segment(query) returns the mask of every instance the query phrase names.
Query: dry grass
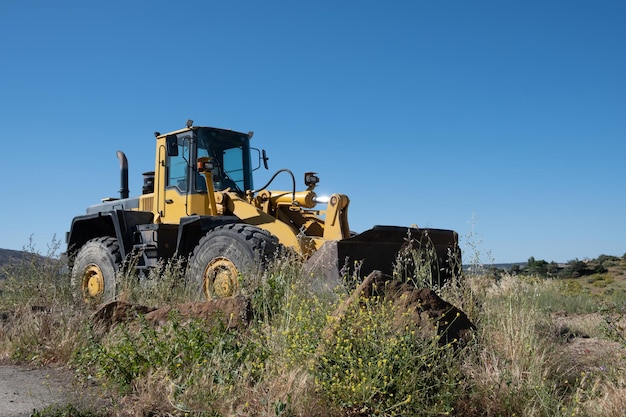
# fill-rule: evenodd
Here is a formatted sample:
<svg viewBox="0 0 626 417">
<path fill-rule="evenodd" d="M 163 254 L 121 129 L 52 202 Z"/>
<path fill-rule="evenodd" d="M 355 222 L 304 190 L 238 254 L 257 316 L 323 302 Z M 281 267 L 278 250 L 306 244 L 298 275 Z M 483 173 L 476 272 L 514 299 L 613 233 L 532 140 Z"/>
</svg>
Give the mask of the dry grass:
<svg viewBox="0 0 626 417">
<path fill-rule="evenodd" d="M 538 416 L 621 416 L 623 400 L 620 396 L 625 387 L 622 375 L 626 368 L 625 345 L 602 338 L 602 316 L 598 314 L 569 314 L 565 311 L 552 315 L 542 302 L 553 297 L 566 297 L 554 282 L 516 277 L 508 275 L 485 289 L 479 325 L 479 338 L 475 355 L 467 358 L 463 368 L 473 384 L 472 393 L 463 406 L 467 415 L 496 416 L 503 415 Z M 613 368 L 607 372 L 608 364 Z"/>
<path fill-rule="evenodd" d="M 266 275 L 253 278 L 252 299 L 258 313 L 246 331 L 213 330 L 200 323 L 176 323 L 156 329 L 139 322 L 104 333 L 92 327 L 90 312 L 72 301 L 68 277 L 57 268 L 23 265 L 1 284 L 0 358 L 6 362 L 71 365 L 83 376 L 95 377 L 114 392 L 115 401 L 101 416 L 310 416 L 428 415 L 425 406 L 410 407 L 406 400 L 415 401 L 417 395 L 407 396 L 411 387 L 438 378 L 440 402 L 431 407 L 440 414 L 474 417 L 517 416 L 539 417 L 568 416 L 618 417 L 626 407 L 626 335 L 624 331 L 624 307 L 599 304 L 597 299 L 585 297 L 584 286 L 574 288 L 561 281 L 506 275 L 497 280 L 485 274 L 468 275 L 455 286 L 440 288 L 443 298 L 465 311 L 478 327 L 474 340 L 452 356 L 424 351 L 419 356 L 446 361 L 428 363 L 437 371 L 429 374 L 411 366 L 417 352 L 407 348 L 404 357 L 397 348 L 400 338 L 411 335 L 386 333 L 384 337 L 377 337 L 385 326 L 385 310 L 374 305 L 351 311 L 352 322 L 342 321 L 336 331 L 337 339 L 321 337 L 331 314 L 351 292 L 344 290 L 322 293 L 313 291 L 309 276 L 305 279 L 292 259 L 275 265 Z M 158 274 L 151 276 L 152 286 L 140 285 L 131 277 L 121 277 L 125 300 L 151 305 L 172 303 L 186 296 L 178 267 L 164 265 Z M 386 398 L 391 407 L 380 409 L 359 399 L 358 388 L 366 386 L 353 377 L 366 369 L 358 362 L 369 356 L 384 365 L 377 374 L 374 367 L 367 369 L 372 382 L 396 379 L 403 397 L 394 402 Z M 318 372 L 330 369 L 342 378 L 325 378 Z M 401 369 L 413 370 L 411 378 L 403 380 Z M 130 369 L 134 371 L 123 375 L 112 371 Z M 322 340 L 325 354 L 319 355 Z M 360 327 L 356 333 L 350 326 Z"/>
</svg>

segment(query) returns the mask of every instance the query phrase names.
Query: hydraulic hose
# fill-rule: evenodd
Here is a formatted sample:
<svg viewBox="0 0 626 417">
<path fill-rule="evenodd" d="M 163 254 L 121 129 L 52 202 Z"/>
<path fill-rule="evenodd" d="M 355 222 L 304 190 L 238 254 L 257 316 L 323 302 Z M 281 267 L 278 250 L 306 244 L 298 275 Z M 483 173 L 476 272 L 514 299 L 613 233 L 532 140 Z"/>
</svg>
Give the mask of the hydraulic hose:
<svg viewBox="0 0 626 417">
<path fill-rule="evenodd" d="M 264 186 L 258 189 L 252 190 L 251 193 L 253 194 L 268 187 L 280 173 L 285 172 L 289 173 L 291 177 L 292 181 L 292 201 L 295 202 L 296 184 L 295 177 L 293 173 L 293 172 L 288 169 L 282 169 L 278 171 L 277 171 Z"/>
</svg>

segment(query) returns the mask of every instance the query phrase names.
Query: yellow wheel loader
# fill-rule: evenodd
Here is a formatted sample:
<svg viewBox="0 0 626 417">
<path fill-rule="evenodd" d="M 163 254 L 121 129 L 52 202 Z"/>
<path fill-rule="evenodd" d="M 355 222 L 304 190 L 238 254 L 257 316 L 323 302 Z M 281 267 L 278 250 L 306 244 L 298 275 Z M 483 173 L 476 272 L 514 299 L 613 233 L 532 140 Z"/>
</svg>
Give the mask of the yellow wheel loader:
<svg viewBox="0 0 626 417">
<path fill-rule="evenodd" d="M 409 249 L 421 256 L 428 252 L 431 271 L 440 283 L 459 273 L 461 264 L 457 233 L 449 230 L 386 226 L 376 226 L 360 234 L 351 233 L 348 223 L 349 198 L 343 194 L 333 194 L 327 197 L 317 196 L 314 190 L 319 179 L 315 173 L 305 173 L 305 189 L 298 191 L 293 173 L 282 168 L 262 187 L 254 189 L 252 173 L 263 165 L 268 169 L 266 152 L 249 146 L 253 134 L 210 127 L 195 126 L 189 120 L 185 128 L 166 134 L 156 133 L 156 157 L 154 171 L 144 173 L 143 193 L 136 197 L 129 197 L 127 158 L 121 151 L 117 152 L 121 170 L 120 197 L 103 199 L 101 203 L 87 208 L 86 214 L 75 217 L 66 236 L 72 283 L 80 297 L 88 302 L 109 300 L 116 297 L 116 275 L 126 263 L 145 274 L 160 261 L 180 257 L 186 260 L 187 279 L 202 297 L 210 298 L 231 296 L 239 290 L 239 276 L 265 266 L 265 261 L 286 247 L 306 260 L 308 271 L 318 269 L 326 278 L 336 279 L 345 275 L 366 274 L 376 269 L 391 274 L 400 251 Z M 278 175 L 290 175 L 292 186 L 290 190 L 272 190 L 268 188 Z"/>
</svg>

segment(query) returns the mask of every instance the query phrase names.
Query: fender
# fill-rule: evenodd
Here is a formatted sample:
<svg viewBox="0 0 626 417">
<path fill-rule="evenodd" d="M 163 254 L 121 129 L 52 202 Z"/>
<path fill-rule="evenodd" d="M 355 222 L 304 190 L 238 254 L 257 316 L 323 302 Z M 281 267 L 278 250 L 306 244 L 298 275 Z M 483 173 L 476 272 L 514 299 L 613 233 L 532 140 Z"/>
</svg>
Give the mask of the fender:
<svg viewBox="0 0 626 417">
<path fill-rule="evenodd" d="M 237 216 L 206 216 L 194 215 L 192 216 L 184 217 L 180 219 L 177 241 L 177 251 L 175 255 L 185 257 L 191 254 L 197 244 L 202 237 L 215 227 L 227 224 L 242 222 Z"/>
<path fill-rule="evenodd" d="M 120 251 L 123 259 L 132 250 L 133 244 L 133 235 L 136 230 L 138 225 L 152 223 L 153 217 L 153 212 L 118 210 L 111 210 L 77 216 L 73 218 L 70 230 L 66 235 L 66 239 L 70 261 L 72 262 L 74 254 L 88 241 L 94 238 L 105 236 L 109 236 L 117 238 L 120 245 Z"/>
</svg>

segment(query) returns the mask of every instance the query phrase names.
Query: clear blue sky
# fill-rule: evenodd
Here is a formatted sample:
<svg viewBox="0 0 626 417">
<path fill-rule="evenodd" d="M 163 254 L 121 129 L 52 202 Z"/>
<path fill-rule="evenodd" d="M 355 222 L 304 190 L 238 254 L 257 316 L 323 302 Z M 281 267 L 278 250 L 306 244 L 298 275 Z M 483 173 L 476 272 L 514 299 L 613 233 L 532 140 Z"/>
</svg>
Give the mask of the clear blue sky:
<svg viewBox="0 0 626 417">
<path fill-rule="evenodd" d="M 349 195 L 351 229 L 360 232 L 376 224 L 412 225 L 457 230 L 465 247 L 473 229 L 483 262 L 518 262 L 533 257 L 557 262 L 626 253 L 626 1 L 611 1 L 121 1 L 7 0 L 0 2 L 0 126 L 2 133 L 2 190 L 0 248 L 23 249 L 32 235 L 36 250 L 44 252 L 54 236 L 63 241 L 73 216 L 119 190 L 118 149 L 125 151 L 130 161 L 131 195 L 141 193 L 141 173 L 154 169 L 154 133 L 181 129 L 188 118 L 205 125 L 255 132 L 253 144 L 268 151 L 271 171 L 257 171 L 256 185 L 262 185 L 278 168 L 292 168 L 301 186 L 304 171 L 320 173 L 319 194 L 341 192 Z"/>
</svg>

